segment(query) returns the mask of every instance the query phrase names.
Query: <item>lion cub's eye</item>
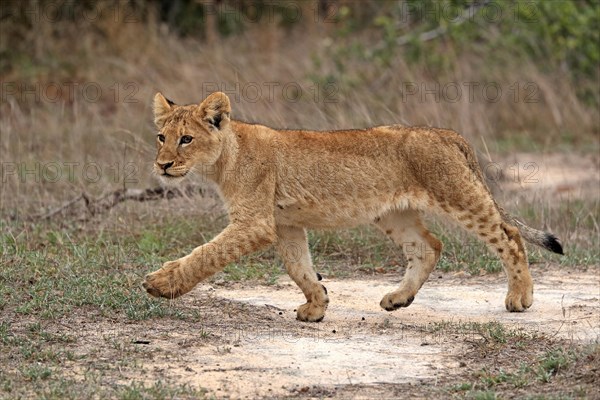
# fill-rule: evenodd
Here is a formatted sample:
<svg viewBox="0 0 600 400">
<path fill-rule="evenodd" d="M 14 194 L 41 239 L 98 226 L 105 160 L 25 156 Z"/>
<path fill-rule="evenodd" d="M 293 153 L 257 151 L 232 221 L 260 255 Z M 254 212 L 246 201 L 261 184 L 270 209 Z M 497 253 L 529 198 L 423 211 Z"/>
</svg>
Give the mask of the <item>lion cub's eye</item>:
<svg viewBox="0 0 600 400">
<path fill-rule="evenodd" d="M 189 144 L 193 139 L 193 137 L 188 135 L 184 135 L 186 136 L 182 136 L 180 140 L 180 144 Z"/>
<path fill-rule="evenodd" d="M 165 139 L 165 136 L 161 134 L 158 134 L 157 136 L 158 140 L 162 143 L 164 143 Z"/>
</svg>

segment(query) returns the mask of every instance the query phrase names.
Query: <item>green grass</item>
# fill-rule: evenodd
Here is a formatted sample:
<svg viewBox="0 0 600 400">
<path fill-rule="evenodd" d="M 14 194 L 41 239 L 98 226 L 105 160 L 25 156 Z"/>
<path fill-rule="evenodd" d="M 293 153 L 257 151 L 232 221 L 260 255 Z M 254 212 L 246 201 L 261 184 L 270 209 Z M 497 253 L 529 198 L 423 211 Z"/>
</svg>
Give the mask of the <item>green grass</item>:
<svg viewBox="0 0 600 400">
<path fill-rule="evenodd" d="M 171 399 L 180 398 L 189 398 L 198 399 L 205 398 L 205 391 L 194 389 L 186 385 L 172 386 L 159 382 L 147 386 L 142 384 L 132 383 L 128 386 L 120 387 L 117 392 L 117 397 L 121 400 Z"/>
<path fill-rule="evenodd" d="M 525 387 L 529 382 L 529 378 L 526 373 L 526 367 L 523 367 L 515 373 L 505 371 L 501 368 L 496 372 L 492 372 L 484 370 L 480 371 L 480 378 L 478 384 L 486 388 L 492 388 L 505 383 L 513 387 L 518 388 Z"/>
<path fill-rule="evenodd" d="M 426 324 L 425 331 L 430 334 L 444 335 L 449 334 L 458 335 L 477 340 L 482 340 L 488 346 L 511 344 L 510 345 L 519 347 L 521 343 L 537 339 L 536 335 L 521 328 L 511 328 L 494 321 L 482 323 L 476 322 L 446 321 L 434 322 Z"/>
<path fill-rule="evenodd" d="M 483 368 L 474 375 L 475 381 L 453 386 L 450 390 L 466 392 L 468 397 L 494 395 L 498 392 L 504 392 L 524 388 L 533 394 L 542 386 L 552 383 L 554 379 L 562 375 L 567 376 L 563 379 L 570 379 L 567 375 L 573 372 L 577 374 L 580 367 L 575 365 L 578 361 L 585 363 L 598 357 L 599 345 L 587 345 L 567 347 L 561 346 L 554 347 L 537 356 L 531 363 L 521 361 L 518 367 L 505 369 L 503 367 L 497 368 L 493 366 L 489 368 Z M 571 395 L 561 394 L 559 390 L 554 396 L 548 397 L 531 394 L 528 398 L 534 399 L 557 398 L 572 398 Z M 577 397 L 577 386 L 569 390 Z"/>
<path fill-rule="evenodd" d="M 135 379 L 125 382 L 119 371 L 138 371 L 149 354 L 147 347 L 134 344 L 131 337 L 102 336 L 102 345 L 116 358 L 108 362 L 94 362 L 94 368 L 79 373 L 76 381 L 67 373 L 72 365 L 87 366 L 99 353 L 82 354 L 76 330 L 57 328 L 59 322 L 75 315 L 87 321 L 114 321 L 121 326 L 163 319 L 162 325 L 177 322 L 196 330 L 195 339 L 201 342 L 213 341 L 213 335 L 202 328 L 203 308 L 149 297 L 140 286 L 145 274 L 159 268 L 163 262 L 181 257 L 217 234 L 227 224 L 223 218 L 198 215 L 192 217 L 185 215 L 162 220 L 135 220 L 100 228 L 93 225 L 64 225 L 60 222 L 23 223 L 0 221 L 0 314 L 13 317 L 0 320 L 0 354 L 10 354 L 9 368 L 0 371 L 0 397 L 61 399 L 65 398 L 102 397 L 125 399 L 200 398 L 205 395 L 201 389 L 161 381 L 148 386 Z M 371 226 L 340 231 L 309 231 L 309 243 L 317 271 L 329 277 L 347 277 L 385 273 L 400 274 L 405 261 L 401 249 Z M 581 357 L 580 353 L 556 347 L 532 360 L 518 357 L 518 364 L 482 369 L 474 376 L 448 388 L 448 392 L 468 398 L 503 398 L 507 390 L 530 389 L 540 385 L 550 385 L 572 369 Z M 529 253 L 531 263 L 551 262 L 568 267 L 592 267 L 600 264 L 593 211 L 595 203 L 571 202 L 543 212 L 565 233 L 577 229 L 577 240 L 567 243 L 567 256 L 561 257 L 533 248 Z M 497 355 L 507 351 L 526 352 L 539 338 L 534 334 L 493 322 L 479 323 L 450 321 L 429 324 L 424 332 L 441 338 L 452 335 L 474 345 L 474 350 L 483 354 Z M 435 222 L 428 225 L 444 244 L 444 252 L 437 269 L 444 271 L 465 271 L 473 275 L 501 273 L 501 263 L 482 243 L 451 225 Z M 251 282 L 255 284 L 273 284 L 286 271 L 272 248 L 229 264 L 212 282 Z M 524 207 L 518 214 L 535 226 L 544 226 L 534 208 Z M 381 329 L 394 329 L 398 324 L 387 318 L 381 325 Z M 228 346 L 221 346 L 217 350 L 225 355 L 233 350 Z"/>
<path fill-rule="evenodd" d="M 20 224 L 1 222 L 0 247 L 0 260 L 3 266 L 0 276 L 0 311 L 9 309 L 19 314 L 51 319 L 66 315 L 77 308 L 90 307 L 100 315 L 120 314 L 131 320 L 140 320 L 158 317 L 183 318 L 197 317 L 166 302 L 148 297 L 140 287 L 144 275 L 159 268 L 163 262 L 181 257 L 219 232 L 226 223 L 222 218 L 193 217 L 177 217 L 158 223 L 138 222 L 136 226 L 95 231 L 78 228 L 68 228 L 57 223 Z M 344 277 L 365 274 L 396 272 L 405 264 L 401 249 L 372 226 L 334 232 L 326 231 L 309 231 L 309 243 L 317 271 L 329 277 Z M 532 264 L 550 261 L 566 266 L 596 266 L 600 264 L 600 253 L 597 249 L 597 224 L 593 216 L 594 204 L 579 202 L 559 203 L 555 211 L 544 211 L 558 220 L 558 226 L 576 226 L 579 239 L 573 242 L 565 242 L 566 255 L 561 257 L 530 246 L 529 257 Z M 444 244 L 444 251 L 437 268 L 443 272 L 463 270 L 473 275 L 502 272 L 501 262 L 483 243 L 450 225 L 436 222 L 429 225 Z M 215 279 L 229 281 L 252 281 L 272 285 L 285 271 L 274 251 L 270 249 L 257 254 L 247 256 L 235 263 L 229 265 Z M 534 208 L 527 206 L 519 210 L 519 215 L 536 226 L 541 225 Z"/>
<path fill-rule="evenodd" d="M 478 275 L 488 273 L 497 273 L 502 271 L 502 265 L 499 259 L 488 250 L 485 244 L 464 232 L 457 231 L 451 232 L 445 227 L 438 224 L 434 224 L 434 234 L 441 240 L 444 245 L 444 250 L 437 267 L 440 270 L 446 272 L 463 270 L 473 275 Z"/>
<path fill-rule="evenodd" d="M 352 229 L 336 231 L 309 231 L 309 244 L 314 264 L 319 272 L 331 277 L 348 277 L 360 273 L 373 274 L 377 270 L 381 272 L 388 272 L 396 270 L 398 266 L 404 263 L 401 249 L 377 230 L 375 227 L 363 226 Z"/>
<path fill-rule="evenodd" d="M 536 137 L 531 132 L 523 131 L 522 132 L 514 133 L 507 135 L 503 135 L 496 138 L 490 148 L 494 153 L 511 155 L 517 152 L 529 152 L 533 153 L 554 152 L 575 152 L 587 154 L 597 154 L 599 150 L 599 143 L 593 135 L 580 135 L 569 132 L 563 132 L 552 138 L 546 138 L 546 141 L 542 141 L 540 137 Z"/>
<path fill-rule="evenodd" d="M 185 384 L 171 384 L 167 382 L 159 381 L 152 384 L 145 384 L 132 381 L 126 384 L 118 384 L 106 382 L 102 382 L 102 376 L 96 373 L 87 373 L 83 381 L 62 377 L 55 377 L 49 368 L 41 366 L 34 366 L 24 369 L 23 374 L 28 383 L 27 388 L 17 386 L 17 382 L 0 374 L 0 392 L 8 398 L 36 398 L 54 400 L 93 398 L 112 398 L 122 400 L 151 400 L 174 399 L 206 399 L 206 390 L 197 389 Z"/>
<path fill-rule="evenodd" d="M 163 259 L 159 254 L 150 255 L 132 242 L 102 236 L 73 239 L 71 232 L 58 232 L 50 230 L 38 236 L 34 233 L 23 234 L 18 237 L 2 236 L 2 262 L 4 267 L 0 276 L 0 291 L 3 295 L 0 309 L 10 308 L 20 315 L 35 315 L 42 318 L 55 318 L 66 315 L 78 307 L 91 306 L 101 314 L 123 312 L 133 319 L 167 315 L 172 312 L 160 302 L 150 298 L 141 291 L 139 285 L 144 274 L 159 265 Z"/>
<path fill-rule="evenodd" d="M 274 284 L 279 276 L 281 276 L 283 272 L 283 267 L 273 260 L 269 260 L 262 262 L 250 261 L 246 262 L 246 258 L 242 258 L 239 262 L 231 264 L 225 267 L 223 273 L 226 280 L 237 281 L 258 281 L 270 285 Z"/>
<path fill-rule="evenodd" d="M 471 383 L 459 383 L 461 384 L 457 384 L 451 387 L 451 390 L 454 391 L 460 392 L 461 391 L 467 391 L 472 389 L 473 388 L 473 384 Z"/>
<path fill-rule="evenodd" d="M 465 338 L 464 342 L 472 344 L 470 353 L 475 352 L 463 366 L 473 363 L 473 359 L 482 360 L 477 370 L 473 370 L 456 383 L 445 388 L 448 393 L 471 399 L 504 398 L 523 397 L 523 393 L 527 393 L 527 399 L 557 399 L 586 397 L 592 395 L 586 388 L 568 383 L 566 388 L 564 382 L 571 382 L 574 376 L 582 380 L 581 373 L 587 374 L 585 379 L 590 379 L 594 374 L 594 365 L 600 358 L 600 348 L 597 344 L 579 345 L 571 343 L 554 343 L 546 336 L 531 333 L 521 329 L 511 328 L 496 322 L 483 323 L 443 321 L 427 326 L 426 333 L 431 334 L 451 336 L 458 340 Z M 549 397 L 537 393 L 555 393 Z"/>
<path fill-rule="evenodd" d="M 196 320 L 201 317 L 196 312 L 183 309 L 173 304 L 148 296 L 140 286 L 145 274 L 156 270 L 165 262 L 182 256 L 204 242 L 204 238 L 190 233 L 198 230 L 182 218 L 162 225 L 142 226 L 138 233 L 131 235 L 120 232 L 82 232 L 68 228 L 60 228 L 52 224 L 42 224 L 26 226 L 12 226 L 0 235 L 1 260 L 3 268 L 0 272 L 0 310 L 10 310 L 22 316 L 34 316 L 46 319 L 55 319 L 68 315 L 76 309 L 90 307 L 100 316 L 123 316 L 131 320 L 140 320 L 163 317 Z M 271 285 L 284 271 L 271 249 L 263 253 L 245 257 L 237 263 L 228 265 L 218 279 L 229 281 L 244 281 L 253 280 Z M 209 227 L 207 237 L 211 237 L 223 228 L 208 220 L 202 225 Z"/>
<path fill-rule="evenodd" d="M 537 368 L 535 370 L 538 380 L 549 383 L 553 376 L 557 375 L 562 370 L 568 368 L 577 356 L 574 352 L 565 350 L 561 348 L 550 350 L 539 359 Z"/>
<path fill-rule="evenodd" d="M 495 400 L 498 398 L 495 392 L 491 391 L 473 391 L 468 394 L 467 398 L 475 400 Z"/>
<path fill-rule="evenodd" d="M 115 326 L 115 336 L 104 337 L 99 344 L 103 353 L 118 355 L 110 358 L 96 358 L 96 351 L 83 350 L 79 347 L 89 345 L 86 341 L 80 341 L 78 337 L 62 333 L 64 327 L 54 321 L 43 320 L 29 323 L 18 322 L 13 324 L 6 321 L 0 322 L 0 349 L 5 366 L 0 372 L 0 398 L 33 398 L 56 399 L 104 398 L 132 399 L 204 398 L 204 391 L 189 386 L 160 381 L 150 384 L 146 384 L 133 380 L 127 383 L 116 383 L 115 376 L 119 377 L 122 371 L 132 370 L 139 371 L 141 367 L 138 358 L 149 358 L 145 349 L 127 342 L 127 336 L 121 338 Z M 81 368 L 78 379 L 73 379 L 72 365 L 76 365 Z M 69 332 L 77 336 L 77 327 Z M 51 332 L 47 327 L 53 327 Z"/>
</svg>

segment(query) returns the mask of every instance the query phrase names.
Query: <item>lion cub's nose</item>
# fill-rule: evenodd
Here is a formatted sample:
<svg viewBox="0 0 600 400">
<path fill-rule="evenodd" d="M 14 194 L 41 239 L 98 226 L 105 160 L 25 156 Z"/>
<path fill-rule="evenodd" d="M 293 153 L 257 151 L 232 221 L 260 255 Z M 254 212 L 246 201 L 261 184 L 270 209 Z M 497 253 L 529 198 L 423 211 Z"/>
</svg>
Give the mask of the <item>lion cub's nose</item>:
<svg viewBox="0 0 600 400">
<path fill-rule="evenodd" d="M 173 165 L 174 163 L 173 161 L 165 163 L 157 162 L 158 166 L 165 171 Z"/>
</svg>

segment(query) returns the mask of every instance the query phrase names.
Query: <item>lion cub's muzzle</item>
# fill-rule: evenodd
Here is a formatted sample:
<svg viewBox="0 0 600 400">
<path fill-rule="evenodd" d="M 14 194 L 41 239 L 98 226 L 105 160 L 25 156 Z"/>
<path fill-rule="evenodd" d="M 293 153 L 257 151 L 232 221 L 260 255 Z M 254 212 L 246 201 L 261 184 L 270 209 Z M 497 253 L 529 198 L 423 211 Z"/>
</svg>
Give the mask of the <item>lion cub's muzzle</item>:
<svg viewBox="0 0 600 400">
<path fill-rule="evenodd" d="M 162 162 L 156 161 L 154 165 L 154 169 L 159 176 L 167 178 L 179 178 L 183 177 L 188 173 L 188 169 L 184 166 L 179 166 L 173 167 L 174 163 L 173 161 L 167 162 Z"/>
</svg>

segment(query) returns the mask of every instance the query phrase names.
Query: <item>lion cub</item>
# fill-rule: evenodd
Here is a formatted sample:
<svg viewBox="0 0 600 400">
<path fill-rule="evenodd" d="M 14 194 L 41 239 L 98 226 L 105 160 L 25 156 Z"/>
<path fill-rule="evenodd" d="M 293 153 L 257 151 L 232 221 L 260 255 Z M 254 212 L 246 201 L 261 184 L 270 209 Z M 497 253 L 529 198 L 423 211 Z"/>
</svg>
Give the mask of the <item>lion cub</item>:
<svg viewBox="0 0 600 400">
<path fill-rule="evenodd" d="M 228 209 L 230 223 L 217 237 L 178 260 L 167 262 L 157 271 L 146 276 L 143 286 L 151 295 L 172 298 L 180 296 L 243 255 L 275 244 L 288 273 L 305 295 L 307 302 L 296 309 L 298 320 L 317 322 L 323 319 L 329 301 L 326 290 L 313 269 L 305 229 L 345 228 L 361 224 L 374 224 L 404 250 L 408 263 L 405 275 L 398 289 L 385 295 L 379 305 L 389 311 L 409 306 L 438 261 L 443 244 L 429 232 L 422 222 L 422 212 L 433 212 L 448 215 L 487 244 L 502 260 L 508 280 L 508 292 L 504 304 L 509 311 L 523 311 L 532 305 L 533 287 L 523 239 L 562 255 L 562 246 L 555 236 L 528 227 L 512 217 L 496 204 L 485 183 L 472 149 L 461 136 L 450 130 L 423 127 L 383 126 L 366 129 L 329 131 L 280 130 L 230 119 L 230 100 L 224 93 L 216 92 L 197 105 L 178 106 L 158 93 L 154 99 L 154 121 L 159 131 L 156 140 L 158 150 L 154 171 L 165 180 L 176 183 L 192 170 L 215 182 Z"/>
</svg>

